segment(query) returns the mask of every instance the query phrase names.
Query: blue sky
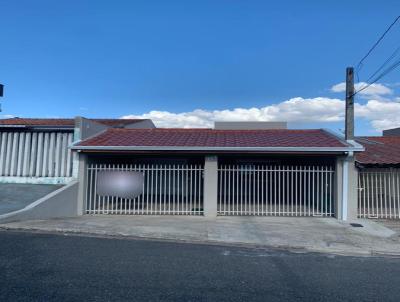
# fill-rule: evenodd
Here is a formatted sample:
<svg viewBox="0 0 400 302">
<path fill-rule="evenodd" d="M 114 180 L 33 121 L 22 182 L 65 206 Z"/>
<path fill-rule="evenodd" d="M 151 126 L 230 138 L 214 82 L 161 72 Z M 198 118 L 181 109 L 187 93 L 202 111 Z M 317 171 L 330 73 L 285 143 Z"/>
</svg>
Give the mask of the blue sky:
<svg viewBox="0 0 400 302">
<path fill-rule="evenodd" d="M 12 1 L 0 0 L 0 83 L 5 84 L 5 96 L 2 100 L 3 117 L 9 115 L 25 117 L 70 117 L 78 115 L 97 117 L 141 116 L 154 118 L 160 126 L 207 126 L 216 119 L 290 120 L 292 127 L 323 127 L 335 130 L 342 128 L 342 104 L 336 99 L 343 99 L 344 92 L 332 92 L 331 87 L 344 81 L 345 67 L 356 64 L 400 11 L 399 1 L 236 1 L 232 0 L 196 1 Z M 381 129 L 400 125 L 400 106 L 398 100 L 399 71 L 394 71 L 380 82 L 381 86 L 358 98 L 357 134 L 378 134 Z M 360 73 L 360 81 L 364 80 L 399 46 L 400 24 L 397 24 L 376 51 L 369 57 Z"/>
</svg>

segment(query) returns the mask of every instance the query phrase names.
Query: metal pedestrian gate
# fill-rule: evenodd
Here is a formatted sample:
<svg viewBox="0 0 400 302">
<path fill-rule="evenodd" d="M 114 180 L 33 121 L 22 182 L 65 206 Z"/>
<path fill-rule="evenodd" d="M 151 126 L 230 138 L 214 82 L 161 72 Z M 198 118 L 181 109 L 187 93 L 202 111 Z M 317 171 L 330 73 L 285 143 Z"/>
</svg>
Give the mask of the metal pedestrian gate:
<svg viewBox="0 0 400 302">
<path fill-rule="evenodd" d="M 361 218 L 373 218 L 396 219 L 400 219 L 400 169 L 387 169 L 379 168 L 375 169 L 369 168 L 371 169 L 363 169 L 359 171 L 358 188 L 358 216 Z"/>
<path fill-rule="evenodd" d="M 184 165 L 180 164 L 174 165 L 150 164 L 124 164 L 90 164 L 87 169 L 86 214 L 93 214 L 143 215 L 203 215 L 203 173 L 204 169 L 202 165 Z M 100 196 L 97 189 L 98 181 L 98 174 L 102 171 L 131 171 L 140 172 L 143 177 L 143 181 L 141 194 L 135 198 L 124 198 L 113 196 Z"/>
<path fill-rule="evenodd" d="M 333 167 L 329 166 L 278 166 L 256 165 L 223 165 L 219 167 L 218 205 L 217 207 L 218 215 L 247 215 L 264 216 L 268 215 L 277 216 L 334 216 L 335 212 L 334 205 L 334 190 L 335 172 Z"/>
</svg>

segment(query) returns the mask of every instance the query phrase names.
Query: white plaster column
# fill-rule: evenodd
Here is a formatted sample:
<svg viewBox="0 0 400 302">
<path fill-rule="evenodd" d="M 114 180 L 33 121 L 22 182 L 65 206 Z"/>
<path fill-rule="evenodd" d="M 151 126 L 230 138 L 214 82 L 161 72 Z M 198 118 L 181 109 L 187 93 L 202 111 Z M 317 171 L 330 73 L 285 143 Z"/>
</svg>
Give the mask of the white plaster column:
<svg viewBox="0 0 400 302">
<path fill-rule="evenodd" d="M 338 157 L 336 164 L 336 217 L 340 220 L 352 220 L 357 219 L 358 205 L 358 171 L 355 165 L 355 160 L 352 153 L 347 156 L 343 157 Z"/>
<path fill-rule="evenodd" d="M 217 217 L 217 212 L 218 176 L 218 156 L 205 156 L 204 173 L 204 215 L 207 217 Z"/>
<path fill-rule="evenodd" d="M 87 180 L 87 155 L 83 153 L 74 152 L 77 154 L 78 160 L 78 176 L 79 186 L 78 190 L 77 207 L 77 215 L 83 215 L 84 211 L 85 203 L 86 190 Z"/>
</svg>

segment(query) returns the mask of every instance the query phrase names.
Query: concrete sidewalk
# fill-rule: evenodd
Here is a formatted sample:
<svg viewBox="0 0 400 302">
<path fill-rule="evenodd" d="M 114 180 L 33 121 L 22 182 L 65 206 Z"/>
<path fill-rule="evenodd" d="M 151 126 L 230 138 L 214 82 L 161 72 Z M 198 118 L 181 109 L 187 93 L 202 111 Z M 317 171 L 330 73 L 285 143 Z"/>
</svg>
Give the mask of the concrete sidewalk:
<svg viewBox="0 0 400 302">
<path fill-rule="evenodd" d="M 350 226 L 349 222 L 342 222 L 335 219 L 327 218 L 266 217 L 219 217 L 215 219 L 208 219 L 204 217 L 170 216 L 82 216 L 82 217 L 59 219 L 16 222 L 0 225 L 2 229 L 32 230 L 46 232 L 61 232 L 110 236 L 124 236 L 128 237 L 221 244 L 279 248 L 299 251 L 322 252 L 345 255 L 389 255 L 400 256 L 400 234 L 393 231 L 380 224 L 370 220 L 357 220 L 365 227 L 357 228 Z"/>
</svg>

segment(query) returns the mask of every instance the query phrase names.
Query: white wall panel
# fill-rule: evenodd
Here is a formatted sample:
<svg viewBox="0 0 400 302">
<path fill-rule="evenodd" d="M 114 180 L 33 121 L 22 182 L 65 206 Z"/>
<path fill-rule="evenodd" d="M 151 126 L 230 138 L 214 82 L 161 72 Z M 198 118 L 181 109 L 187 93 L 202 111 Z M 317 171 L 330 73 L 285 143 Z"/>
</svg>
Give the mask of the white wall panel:
<svg viewBox="0 0 400 302">
<path fill-rule="evenodd" d="M 72 177 L 72 152 L 68 147 L 72 142 L 73 133 L 49 132 L 26 132 L 28 131 L 14 132 L 0 132 L 0 177 L 8 176 L 25 177 Z"/>
</svg>

